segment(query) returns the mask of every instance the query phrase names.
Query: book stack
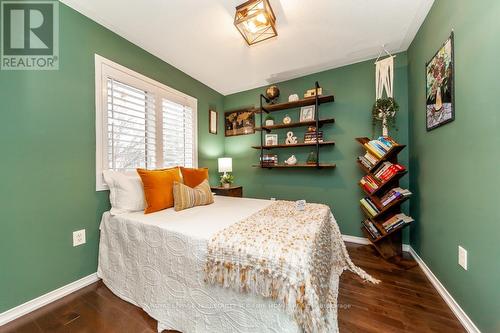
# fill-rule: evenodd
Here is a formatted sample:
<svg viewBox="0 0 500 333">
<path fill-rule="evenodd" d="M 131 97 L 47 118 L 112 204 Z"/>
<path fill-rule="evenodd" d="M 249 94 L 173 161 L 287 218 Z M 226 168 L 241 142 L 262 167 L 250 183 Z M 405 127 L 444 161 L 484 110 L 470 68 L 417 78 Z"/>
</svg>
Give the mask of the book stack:
<svg viewBox="0 0 500 333">
<path fill-rule="evenodd" d="M 413 218 L 412 218 L 408 216 L 403 213 L 401 213 L 393 216 L 381 224 L 387 233 L 396 229 L 405 224 L 406 224 L 410 223 L 414 221 Z"/>
<path fill-rule="evenodd" d="M 313 131 L 311 132 L 309 131 L 304 134 L 304 143 L 316 143 L 317 139 L 319 142 L 323 142 L 323 131 Z"/>
<path fill-rule="evenodd" d="M 265 154 L 262 156 L 261 165 L 265 167 L 268 166 L 274 166 L 278 164 L 278 155 L 274 154 Z"/>
<path fill-rule="evenodd" d="M 369 193 L 371 194 L 372 193 L 379 188 L 379 183 L 375 178 L 370 175 L 365 175 L 360 181 L 361 186 Z"/>
<path fill-rule="evenodd" d="M 365 228 L 374 240 L 381 236 L 381 234 L 380 232 L 374 224 L 373 222 L 368 219 L 367 218 L 364 222 L 363 220 L 363 224 Z"/>
<path fill-rule="evenodd" d="M 382 182 L 386 182 L 396 174 L 399 172 L 405 171 L 406 169 L 405 167 L 399 164 L 394 164 L 390 162 L 384 162 L 378 169 L 374 171 L 374 176 L 379 180 Z"/>
<path fill-rule="evenodd" d="M 397 144 L 392 138 L 388 137 L 382 137 L 382 136 L 375 140 L 371 140 L 365 143 L 364 146 L 367 150 L 369 152 L 373 155 L 378 159 L 382 158 L 395 144 Z"/>
<path fill-rule="evenodd" d="M 363 156 L 359 156 L 358 159 L 367 169 L 371 169 L 378 161 L 378 159 L 369 152 L 365 152 L 367 153 Z"/>
<path fill-rule="evenodd" d="M 383 207 L 387 206 L 388 205 L 392 202 L 401 198 L 411 196 L 412 193 L 409 190 L 400 188 L 401 187 L 397 187 L 392 189 L 384 195 L 384 196 L 380 198 L 380 201 Z"/>
<path fill-rule="evenodd" d="M 361 205 L 363 206 L 370 215 L 372 217 L 376 216 L 380 211 L 376 204 L 369 198 L 364 198 L 360 200 Z"/>
</svg>

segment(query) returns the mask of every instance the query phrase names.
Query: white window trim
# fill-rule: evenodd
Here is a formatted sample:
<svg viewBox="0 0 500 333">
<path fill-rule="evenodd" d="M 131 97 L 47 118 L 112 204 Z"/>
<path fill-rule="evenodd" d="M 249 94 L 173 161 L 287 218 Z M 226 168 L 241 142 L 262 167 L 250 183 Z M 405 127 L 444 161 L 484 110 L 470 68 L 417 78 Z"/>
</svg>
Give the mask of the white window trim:
<svg viewBox="0 0 500 333">
<path fill-rule="evenodd" d="M 193 168 L 198 166 L 197 120 L 197 99 L 193 97 L 167 86 L 114 62 L 95 53 L 95 85 L 96 107 L 96 191 L 101 191 L 109 189 L 103 178 L 103 171 L 108 169 L 107 153 L 107 92 L 106 79 L 110 76 L 115 79 L 138 88 L 150 91 L 152 86 L 156 87 L 156 91 L 153 91 L 157 96 L 162 95 L 158 91 L 167 92 L 169 100 L 188 106 L 193 110 Z M 161 117 L 161 111 L 156 110 L 157 117 Z M 161 108 L 161 103 L 156 103 L 156 108 Z M 160 132 L 156 135 L 162 135 Z M 159 156 L 162 156 L 162 151 Z"/>
</svg>

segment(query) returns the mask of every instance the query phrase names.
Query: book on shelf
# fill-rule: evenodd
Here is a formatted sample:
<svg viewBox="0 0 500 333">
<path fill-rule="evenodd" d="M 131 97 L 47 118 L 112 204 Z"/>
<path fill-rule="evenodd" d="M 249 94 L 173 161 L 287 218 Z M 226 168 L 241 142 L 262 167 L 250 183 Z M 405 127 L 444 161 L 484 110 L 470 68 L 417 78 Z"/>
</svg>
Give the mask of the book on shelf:
<svg viewBox="0 0 500 333">
<path fill-rule="evenodd" d="M 376 216 L 380 211 L 373 201 L 369 198 L 364 198 L 360 200 L 360 202 L 361 204 L 371 216 L 372 217 Z"/>
<path fill-rule="evenodd" d="M 365 152 L 367 153 L 363 156 L 358 157 L 358 159 L 366 168 L 371 169 L 378 161 L 378 159 L 369 152 Z"/>
<path fill-rule="evenodd" d="M 383 207 L 384 207 L 388 205 L 394 201 L 402 198 L 405 197 L 411 196 L 412 194 L 409 190 L 400 188 L 401 187 L 397 187 L 392 189 L 379 199 L 382 206 Z"/>
<path fill-rule="evenodd" d="M 396 174 L 399 172 L 403 172 L 407 169 L 403 166 L 399 164 L 394 164 L 390 162 L 386 161 L 378 168 L 374 171 L 374 175 L 380 182 L 384 182 L 390 179 Z"/>
<path fill-rule="evenodd" d="M 273 166 L 278 165 L 278 155 L 274 154 L 264 154 L 262 157 L 261 162 L 261 166 Z"/>
<path fill-rule="evenodd" d="M 372 193 L 379 188 L 379 184 L 377 180 L 373 177 L 370 175 L 366 175 L 360 180 L 360 184 L 361 184 L 363 188 L 371 194 Z"/>
<path fill-rule="evenodd" d="M 395 144 L 397 144 L 392 138 L 388 137 L 382 137 L 382 136 L 377 139 L 368 141 L 364 145 L 365 149 L 373 155 L 378 159 L 382 158 Z"/>
<path fill-rule="evenodd" d="M 399 227 L 403 225 L 408 224 L 414 221 L 414 219 L 410 217 L 403 213 L 400 213 L 393 216 L 382 223 L 382 226 L 386 232 L 389 232 L 399 228 Z"/>
<path fill-rule="evenodd" d="M 363 224 L 365 228 L 371 236 L 374 239 L 379 238 L 381 235 L 380 231 L 377 228 L 374 224 L 373 222 L 368 219 L 367 219 L 363 221 Z"/>
<path fill-rule="evenodd" d="M 304 143 L 316 143 L 316 141 L 321 142 L 323 142 L 323 131 L 319 130 L 321 131 L 315 131 L 311 132 L 309 131 L 304 134 Z"/>
</svg>

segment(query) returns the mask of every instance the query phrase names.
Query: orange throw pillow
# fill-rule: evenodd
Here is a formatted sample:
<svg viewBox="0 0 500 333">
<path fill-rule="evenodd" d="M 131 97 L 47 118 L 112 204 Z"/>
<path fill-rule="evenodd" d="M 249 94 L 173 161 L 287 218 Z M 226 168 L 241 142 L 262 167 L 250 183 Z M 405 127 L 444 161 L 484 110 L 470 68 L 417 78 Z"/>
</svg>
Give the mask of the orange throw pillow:
<svg viewBox="0 0 500 333">
<path fill-rule="evenodd" d="M 180 167 L 183 178 L 183 183 L 187 186 L 193 188 L 201 184 L 204 180 L 208 180 L 209 176 L 208 172 L 208 168 L 188 168 Z"/>
<path fill-rule="evenodd" d="M 176 166 L 175 168 L 156 170 L 136 169 L 143 183 L 146 205 L 145 214 L 151 213 L 172 207 L 174 206 L 173 191 L 173 185 L 175 181 L 180 182 L 181 180 L 179 170 Z"/>
</svg>

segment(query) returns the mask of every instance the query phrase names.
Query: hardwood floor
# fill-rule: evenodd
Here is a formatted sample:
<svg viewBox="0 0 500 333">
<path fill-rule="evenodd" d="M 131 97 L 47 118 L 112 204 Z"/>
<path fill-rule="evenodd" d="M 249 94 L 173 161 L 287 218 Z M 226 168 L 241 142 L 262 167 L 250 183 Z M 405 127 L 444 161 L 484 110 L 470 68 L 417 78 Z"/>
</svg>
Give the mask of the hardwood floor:
<svg viewBox="0 0 500 333">
<path fill-rule="evenodd" d="M 339 328 L 341 333 L 354 332 L 358 333 L 371 332 L 420 332 L 466 332 L 427 279 L 418 266 L 408 270 L 402 270 L 382 260 L 370 246 L 348 243 L 348 250 L 354 262 L 371 274 L 383 282 L 378 285 L 364 283 L 352 273 L 346 271 L 341 277 L 339 301 Z M 144 311 L 118 298 L 101 282 L 97 282 L 21 318 L 0 327 L 0 333 L 82 332 L 97 333 L 101 332 L 134 333 L 156 332 L 156 321 L 148 316 Z"/>
</svg>

